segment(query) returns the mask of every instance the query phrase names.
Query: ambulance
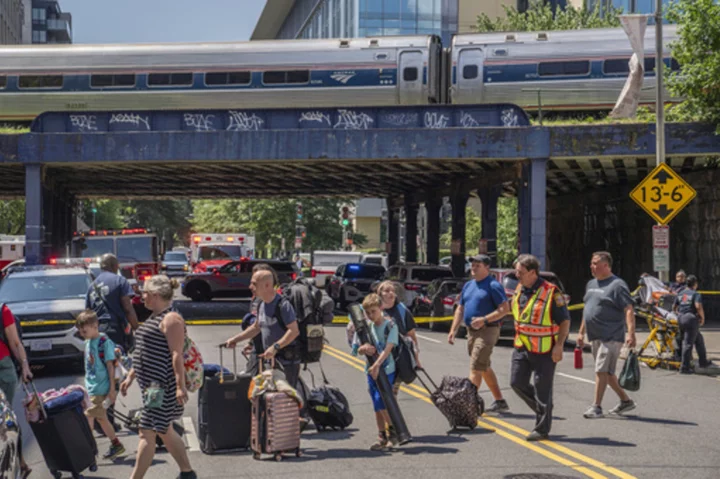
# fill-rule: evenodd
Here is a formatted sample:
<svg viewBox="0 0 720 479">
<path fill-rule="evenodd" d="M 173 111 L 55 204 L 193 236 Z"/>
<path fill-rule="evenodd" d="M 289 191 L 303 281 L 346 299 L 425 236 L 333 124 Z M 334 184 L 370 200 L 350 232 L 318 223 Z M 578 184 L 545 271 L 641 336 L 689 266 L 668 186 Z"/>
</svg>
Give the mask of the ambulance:
<svg viewBox="0 0 720 479">
<path fill-rule="evenodd" d="M 195 233 L 191 235 L 190 250 L 190 264 L 194 273 L 213 272 L 229 262 L 245 258 L 254 258 L 255 246 L 255 237 L 242 233 Z"/>
<path fill-rule="evenodd" d="M 19 235 L 0 235 L 0 270 L 14 261 L 24 258 L 25 250 L 25 236 Z"/>
</svg>

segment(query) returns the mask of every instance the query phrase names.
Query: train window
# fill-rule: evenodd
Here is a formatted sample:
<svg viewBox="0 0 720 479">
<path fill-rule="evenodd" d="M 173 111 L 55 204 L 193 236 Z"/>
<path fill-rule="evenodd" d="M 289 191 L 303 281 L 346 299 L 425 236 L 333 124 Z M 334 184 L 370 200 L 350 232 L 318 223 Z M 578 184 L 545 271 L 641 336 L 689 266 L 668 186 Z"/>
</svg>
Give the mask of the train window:
<svg viewBox="0 0 720 479">
<path fill-rule="evenodd" d="M 263 73 L 263 84 L 294 84 L 309 83 L 310 73 L 308 70 L 297 70 L 295 71 L 271 71 Z"/>
<path fill-rule="evenodd" d="M 538 68 L 538 74 L 541 76 L 557 76 L 580 75 L 585 75 L 589 73 L 590 67 L 590 61 L 563 61 L 561 62 L 547 62 L 539 63 Z"/>
<path fill-rule="evenodd" d="M 603 73 L 606 75 L 625 75 L 629 74 L 629 61 L 626 59 L 610 59 L 603 62 Z"/>
<path fill-rule="evenodd" d="M 418 76 L 419 76 L 417 67 L 406 67 L 403 71 L 403 81 L 408 82 L 413 82 L 418 80 Z"/>
<path fill-rule="evenodd" d="M 31 89 L 34 88 L 62 88 L 63 84 L 63 75 L 45 75 L 43 76 L 20 76 L 18 82 L 19 88 Z"/>
<path fill-rule="evenodd" d="M 671 70 L 674 71 L 679 71 L 681 68 L 679 62 L 673 58 L 671 58 L 670 61 Z"/>
<path fill-rule="evenodd" d="M 4 89 L 6 87 L 7 81 L 7 77 L 5 76 L 0 76 L 0 89 Z"/>
<path fill-rule="evenodd" d="M 154 73 L 148 75 L 148 86 L 187 86 L 192 84 L 193 73 Z"/>
<path fill-rule="evenodd" d="M 468 80 L 477 78 L 479 73 L 479 69 L 477 65 L 465 65 L 463 68 L 463 79 Z"/>
<path fill-rule="evenodd" d="M 251 72 L 214 72 L 205 74 L 205 85 L 210 86 L 237 85 L 248 85 L 251 81 Z"/>
<path fill-rule="evenodd" d="M 118 87 L 134 87 L 136 83 L 136 76 L 133 74 L 111 75 L 100 74 L 91 76 L 91 88 Z"/>
<path fill-rule="evenodd" d="M 655 68 L 655 59 L 654 57 L 652 58 L 645 58 L 644 63 L 644 69 L 646 73 L 649 73 L 654 72 Z"/>
</svg>

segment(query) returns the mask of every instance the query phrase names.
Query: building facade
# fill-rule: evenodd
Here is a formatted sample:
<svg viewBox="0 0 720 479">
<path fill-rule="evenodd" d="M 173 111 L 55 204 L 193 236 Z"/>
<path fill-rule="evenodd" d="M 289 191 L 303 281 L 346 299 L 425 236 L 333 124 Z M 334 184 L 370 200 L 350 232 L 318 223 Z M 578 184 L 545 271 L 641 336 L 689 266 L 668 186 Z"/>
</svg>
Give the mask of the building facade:
<svg viewBox="0 0 720 479">
<path fill-rule="evenodd" d="M 23 0 L 0 0 L 0 44 L 18 44 L 23 43 L 23 26 L 25 14 L 26 14 Z"/>
<path fill-rule="evenodd" d="M 31 16 L 32 22 L 31 39 L 30 43 L 37 44 L 65 44 L 72 43 L 72 18 L 70 13 L 62 12 L 58 0 L 32 0 L 32 11 Z"/>
<path fill-rule="evenodd" d="M 652 14 L 655 12 L 656 0 L 587 0 L 587 5 L 589 9 L 599 8 L 603 11 L 607 10 L 608 6 L 613 6 L 611 7 L 622 9 L 624 13 L 641 14 Z M 673 0 L 662 0 L 664 11 Z"/>
</svg>

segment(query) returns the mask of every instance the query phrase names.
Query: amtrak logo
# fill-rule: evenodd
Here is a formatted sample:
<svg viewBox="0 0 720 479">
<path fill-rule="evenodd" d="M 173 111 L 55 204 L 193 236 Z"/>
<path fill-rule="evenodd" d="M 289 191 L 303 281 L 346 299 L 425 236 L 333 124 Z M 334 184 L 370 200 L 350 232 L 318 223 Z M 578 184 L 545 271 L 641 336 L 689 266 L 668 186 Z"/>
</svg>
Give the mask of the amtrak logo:
<svg viewBox="0 0 720 479">
<path fill-rule="evenodd" d="M 337 72 L 333 74 L 332 73 L 331 78 L 336 81 L 343 84 L 347 84 L 349 80 L 355 76 L 356 76 L 356 72 Z"/>
</svg>

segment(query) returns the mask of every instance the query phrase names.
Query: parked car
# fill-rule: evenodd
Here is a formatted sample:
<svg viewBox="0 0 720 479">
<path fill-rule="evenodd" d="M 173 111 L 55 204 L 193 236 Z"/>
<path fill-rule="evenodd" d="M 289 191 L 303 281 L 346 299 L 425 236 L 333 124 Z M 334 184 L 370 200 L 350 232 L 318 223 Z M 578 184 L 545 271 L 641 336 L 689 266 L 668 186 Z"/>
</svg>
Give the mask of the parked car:
<svg viewBox="0 0 720 479">
<path fill-rule="evenodd" d="M 505 290 L 508 300 L 511 300 L 515 293 L 519 282 L 513 269 L 491 269 L 491 274 L 498 280 Z M 558 286 L 563 293 L 567 304 L 570 304 L 570 297 L 567 293 L 562 283 L 555 273 L 546 271 L 540 271 L 540 277 Z M 514 321 L 511 313 L 504 317 L 501 327 L 501 335 L 514 335 Z"/>
<path fill-rule="evenodd" d="M 329 278 L 326 283 L 326 290 L 329 296 L 343 309 L 350 303 L 355 302 L 360 302 L 367 294 L 371 292 L 371 288 L 374 283 L 382 278 L 386 271 L 383 266 L 371 264 L 353 263 L 348 263 L 339 266 L 334 275 Z"/>
<path fill-rule="evenodd" d="M 243 259 L 231 262 L 211 272 L 195 273 L 188 275 L 183 283 L 181 291 L 183 295 L 195 301 L 209 301 L 215 298 L 226 297 L 248 297 L 252 294 L 249 288 L 252 275 L 252 268 L 259 263 L 267 264 L 275 270 L 279 279 L 279 284 L 287 283 L 294 280 L 301 274 L 294 262 L 256 259 Z"/>
<path fill-rule="evenodd" d="M 317 287 L 323 289 L 328 278 L 333 275 L 341 264 L 350 263 L 358 263 L 362 261 L 363 254 L 359 252 L 345 251 L 314 251 L 312 257 L 312 263 L 311 276 L 314 280 Z"/>
<path fill-rule="evenodd" d="M 44 266 L 26 266 L 13 268 L 0 285 L 0 303 L 5 303 L 19 321 L 31 323 L 35 322 L 39 325 L 26 326 L 23 331 L 23 341 L 30 364 L 39 364 L 67 360 L 82 364 L 84 352 L 84 341 L 80 336 L 74 324 L 75 317 L 85 309 L 85 297 L 93 278 L 88 268 L 77 266 Z"/>
<path fill-rule="evenodd" d="M 441 266 L 411 263 L 395 265 L 389 268 L 385 274 L 382 280 L 391 280 L 400 284 L 404 290 L 398 296 L 403 303 L 409 308 L 412 304 L 414 299 L 423 292 L 423 288 L 425 288 L 434 280 L 440 278 L 453 278 L 453 273 L 449 268 Z M 376 288 L 377 284 L 373 286 Z"/>
<path fill-rule="evenodd" d="M 452 256 L 447 256 L 442 258 L 441 258 L 439 262 L 439 265 L 448 267 L 449 269 L 451 266 L 452 260 Z M 469 274 L 471 270 L 471 263 L 470 261 L 466 259 L 465 262 L 465 274 Z"/>
<path fill-rule="evenodd" d="M 179 276 L 185 276 L 189 271 L 189 261 L 186 253 L 182 251 L 167 251 L 163 257 L 161 268 L 163 273 L 170 277 Z"/>
<path fill-rule="evenodd" d="M 419 317 L 450 317 L 454 315 L 460 293 L 468 278 L 439 278 L 432 281 L 425 289 L 421 295 L 419 295 L 414 299 L 410 309 L 414 316 Z M 427 327 L 434 331 L 449 331 L 452 322 L 444 321 L 426 323 Z"/>
</svg>

